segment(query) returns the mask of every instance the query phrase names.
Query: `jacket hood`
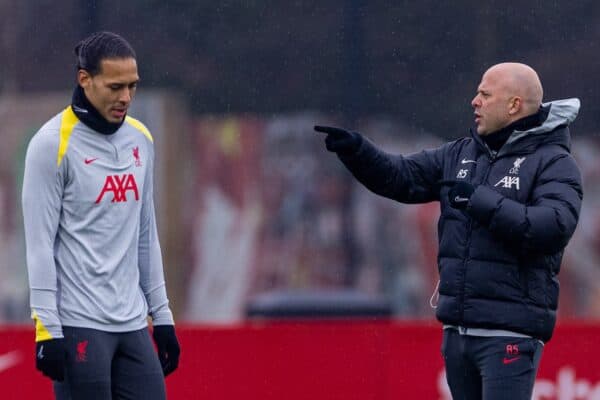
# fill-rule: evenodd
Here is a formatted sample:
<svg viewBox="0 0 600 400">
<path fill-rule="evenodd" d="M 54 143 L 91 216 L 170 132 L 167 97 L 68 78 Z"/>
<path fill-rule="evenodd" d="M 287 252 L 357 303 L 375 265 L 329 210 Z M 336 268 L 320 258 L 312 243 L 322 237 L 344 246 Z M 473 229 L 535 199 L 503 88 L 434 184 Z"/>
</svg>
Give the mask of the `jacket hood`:
<svg viewBox="0 0 600 400">
<path fill-rule="evenodd" d="M 515 131 L 508 139 L 507 143 L 512 143 L 526 136 L 542 134 L 554 131 L 557 128 L 561 126 L 567 126 L 575 120 L 578 114 L 580 107 L 580 100 L 577 98 L 570 98 L 568 99 L 558 100 L 545 103 L 542 104 L 542 108 L 548 109 L 548 115 L 545 121 L 540 125 L 525 131 Z"/>
</svg>

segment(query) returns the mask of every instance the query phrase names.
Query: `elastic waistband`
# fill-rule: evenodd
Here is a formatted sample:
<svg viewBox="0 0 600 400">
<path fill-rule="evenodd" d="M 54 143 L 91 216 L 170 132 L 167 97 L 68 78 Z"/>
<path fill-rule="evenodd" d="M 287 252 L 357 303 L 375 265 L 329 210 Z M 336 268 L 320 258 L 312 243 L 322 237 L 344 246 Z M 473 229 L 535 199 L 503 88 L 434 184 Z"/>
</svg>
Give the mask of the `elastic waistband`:
<svg viewBox="0 0 600 400">
<path fill-rule="evenodd" d="M 512 331 L 507 330 L 493 329 L 473 328 L 469 328 L 460 326 L 450 325 L 443 325 L 443 329 L 453 329 L 457 331 L 461 335 L 475 336 L 490 337 L 511 337 L 530 338 L 534 338 L 528 335 Z"/>
</svg>

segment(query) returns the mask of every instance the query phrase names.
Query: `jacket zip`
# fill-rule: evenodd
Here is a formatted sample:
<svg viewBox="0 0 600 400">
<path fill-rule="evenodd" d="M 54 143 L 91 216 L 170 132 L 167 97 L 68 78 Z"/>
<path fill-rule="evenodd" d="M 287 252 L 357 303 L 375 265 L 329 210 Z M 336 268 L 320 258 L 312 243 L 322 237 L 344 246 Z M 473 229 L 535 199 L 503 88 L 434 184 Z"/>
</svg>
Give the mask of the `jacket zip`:
<svg viewBox="0 0 600 400">
<path fill-rule="evenodd" d="M 106 139 L 106 140 L 112 148 L 114 152 L 114 155 L 116 162 L 119 162 L 119 156 L 117 147 L 112 141 L 107 138 Z"/>
<path fill-rule="evenodd" d="M 467 229 L 467 240 L 465 248 L 465 252 L 463 260 L 463 287 L 461 292 L 460 307 L 460 322 L 464 321 L 464 316 L 465 288 L 467 277 L 467 265 L 470 260 L 470 245 L 472 237 L 472 232 L 473 220 L 469 218 Z M 484 171 L 483 178 L 480 184 L 485 184 L 490 173 L 493 165 L 497 158 L 497 155 L 494 155 L 488 148 L 487 150 L 490 161 L 485 172 Z"/>
</svg>

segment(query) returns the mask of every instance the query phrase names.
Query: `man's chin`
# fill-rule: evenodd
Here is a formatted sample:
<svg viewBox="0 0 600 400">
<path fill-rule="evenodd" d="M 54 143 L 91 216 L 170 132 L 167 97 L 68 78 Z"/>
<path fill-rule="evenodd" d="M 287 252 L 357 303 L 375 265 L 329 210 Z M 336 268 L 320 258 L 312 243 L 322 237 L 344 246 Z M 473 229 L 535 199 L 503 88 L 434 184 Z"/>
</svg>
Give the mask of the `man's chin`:
<svg viewBox="0 0 600 400">
<path fill-rule="evenodd" d="M 122 123 L 125 118 L 125 116 L 119 117 L 109 116 L 111 117 L 105 118 L 109 123 L 117 124 Z"/>
<path fill-rule="evenodd" d="M 482 127 L 478 126 L 476 129 L 476 131 L 479 136 L 483 136 L 487 135 L 488 132 L 483 129 Z"/>
</svg>

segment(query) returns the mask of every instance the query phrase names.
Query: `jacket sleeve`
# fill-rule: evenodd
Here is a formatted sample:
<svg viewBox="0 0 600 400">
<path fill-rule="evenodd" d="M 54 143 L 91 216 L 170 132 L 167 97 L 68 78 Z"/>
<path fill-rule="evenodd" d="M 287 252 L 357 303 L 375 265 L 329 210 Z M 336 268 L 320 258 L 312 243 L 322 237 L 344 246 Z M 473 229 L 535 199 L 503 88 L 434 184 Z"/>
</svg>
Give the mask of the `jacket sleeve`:
<svg viewBox="0 0 600 400">
<path fill-rule="evenodd" d="M 339 155 L 340 159 L 358 181 L 370 190 L 376 194 L 396 200 L 403 203 L 421 203 L 439 200 L 439 187 L 437 183 L 443 176 L 444 155 L 453 143 L 448 143 L 435 149 L 429 149 L 406 156 L 398 155 L 391 155 L 379 149 L 365 138 L 356 153 L 349 155 Z"/>
<path fill-rule="evenodd" d="M 145 178 L 142 201 L 142 206 L 140 218 L 140 232 L 138 248 L 138 255 L 140 275 L 140 284 L 149 308 L 149 313 L 152 319 L 154 325 L 173 325 L 174 321 L 167 296 L 164 275 L 161 251 L 158 237 L 153 196 L 153 184 L 154 152 L 150 145 L 151 150 L 150 153 L 148 169 Z"/>
<path fill-rule="evenodd" d="M 57 132 L 47 131 L 39 131 L 31 140 L 28 146 L 26 155 L 22 193 L 22 205 L 26 246 L 26 257 L 29 283 L 31 312 L 36 326 L 36 342 L 50 339 L 63 337 L 62 329 L 57 308 L 57 275 L 54 257 L 54 245 L 59 225 L 64 184 L 66 159 L 59 165 L 57 158 L 59 141 Z"/>
<path fill-rule="evenodd" d="M 581 174 L 573 158 L 567 154 L 560 154 L 553 159 L 543 168 L 536 181 L 529 204 L 523 204 L 507 198 L 489 187 L 478 186 L 472 196 L 468 210 L 470 215 L 504 240 L 518 246 L 525 252 L 534 252 L 546 254 L 553 254 L 564 249 L 573 234 L 577 224 L 583 195 L 582 191 Z"/>
</svg>

